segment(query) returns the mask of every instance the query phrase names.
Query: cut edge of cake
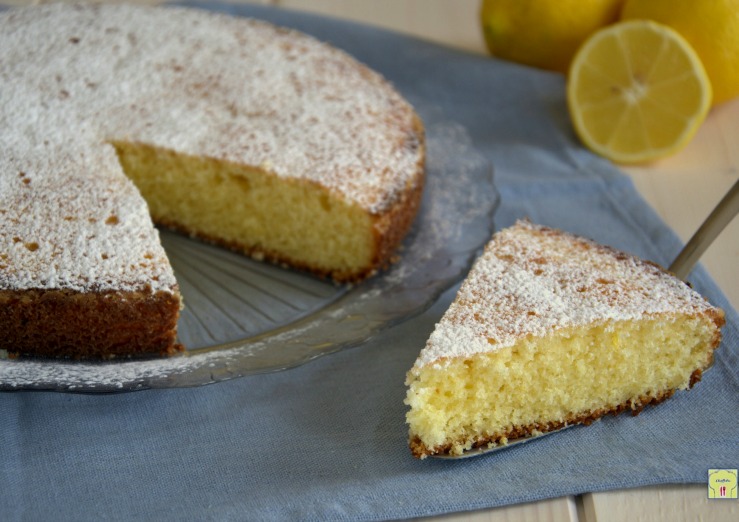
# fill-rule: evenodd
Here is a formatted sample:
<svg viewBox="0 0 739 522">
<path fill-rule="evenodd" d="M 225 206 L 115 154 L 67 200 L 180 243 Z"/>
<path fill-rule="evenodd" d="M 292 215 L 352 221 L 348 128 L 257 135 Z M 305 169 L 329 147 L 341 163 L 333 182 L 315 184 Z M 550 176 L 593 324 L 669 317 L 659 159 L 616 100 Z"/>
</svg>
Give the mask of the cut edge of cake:
<svg viewBox="0 0 739 522">
<path fill-rule="evenodd" d="M 173 7 L 51 5 L 12 9 L 2 14 L 3 86 L 14 101 L 3 109 L 0 139 L 6 146 L 0 185 L 7 196 L 0 204 L 0 329 L 14 329 L 0 344 L 11 355 L 92 358 L 124 357 L 130 341 L 130 356 L 170 354 L 184 349 L 176 343 L 176 325 L 182 303 L 178 287 L 149 216 L 140 207 L 156 207 L 130 192 L 133 185 L 146 192 L 121 163 L 126 152 L 147 150 L 184 161 L 194 158 L 213 164 L 237 166 L 249 176 L 309 193 L 314 208 L 332 209 L 338 223 L 357 215 L 362 227 L 345 227 L 346 244 L 329 239 L 314 246 L 313 251 L 358 251 L 334 265 L 303 258 L 306 241 L 286 252 L 270 243 L 222 236 L 214 229 L 204 230 L 154 209 L 155 223 L 263 260 L 343 283 L 357 284 L 392 263 L 419 210 L 425 179 L 425 129 L 416 111 L 386 79 L 341 50 L 302 33 L 256 20 Z M 62 301 L 88 313 L 90 331 L 75 317 L 54 314 Z M 53 245 L 52 223 L 62 227 L 74 222 L 74 233 Z M 148 342 L 124 331 L 135 324 L 153 338 Z M 244 215 L 236 193 L 223 203 Z M 124 228 L 131 237 L 148 236 L 132 246 L 120 238 Z M 233 186 L 248 185 L 247 175 L 232 176 Z M 154 305 L 151 320 L 135 314 Z M 83 198 L 94 193 L 87 207 L 104 207 L 89 214 Z M 107 325 L 99 324 L 96 310 L 105 310 Z M 122 308 L 110 309 L 110 300 L 118 300 Z M 249 62 L 253 74 L 245 73 L 243 61 Z M 312 220 L 292 217 L 300 226 Z M 34 219 L 28 218 L 31 208 L 40 211 Z M 114 192 L 123 187 L 125 198 Z M 107 336 L 95 347 L 93 340 Z"/>
<path fill-rule="evenodd" d="M 513 439 L 535 436 L 574 424 L 589 424 L 605 415 L 630 411 L 636 415 L 647 405 L 660 403 L 681 389 L 690 389 L 713 362 L 713 353 L 720 343 L 720 329 L 725 321 L 723 311 L 711 305 L 687 285 L 658 266 L 578 236 L 522 220 L 495 235 L 463 283 L 455 299 L 437 325 L 406 379 L 410 449 L 418 459 L 437 454 L 459 455 L 470 449 L 506 444 Z"/>
<path fill-rule="evenodd" d="M 243 165 L 217 158 L 195 157 L 147 144 L 118 140 L 111 141 L 124 173 L 133 181 L 145 199 L 156 224 L 263 261 L 300 271 L 340 284 L 361 282 L 390 265 L 399 246 L 411 228 L 420 208 L 425 182 L 425 140 L 423 123 L 417 117 L 406 139 L 408 147 L 416 149 L 418 156 L 414 174 L 381 208 L 369 211 L 339 193 L 310 180 L 278 176 L 262 165 Z M 200 196 L 205 186 L 214 187 L 207 201 Z"/>
</svg>

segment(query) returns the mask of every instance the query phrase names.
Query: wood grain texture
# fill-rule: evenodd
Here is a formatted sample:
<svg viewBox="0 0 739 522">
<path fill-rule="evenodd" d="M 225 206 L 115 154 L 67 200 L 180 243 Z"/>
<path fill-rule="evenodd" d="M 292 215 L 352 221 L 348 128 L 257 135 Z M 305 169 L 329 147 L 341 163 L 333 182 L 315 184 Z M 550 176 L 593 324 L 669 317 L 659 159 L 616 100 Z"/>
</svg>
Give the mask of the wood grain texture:
<svg viewBox="0 0 739 522">
<path fill-rule="evenodd" d="M 584 514 L 588 522 L 619 522 L 627 520 L 636 522 L 685 521 L 696 521 L 733 522 L 739 520 L 739 502 L 735 500 L 712 500 L 707 498 L 707 485 L 668 486 L 650 487 L 633 490 L 609 492 L 587 495 L 583 497 Z"/>
<path fill-rule="evenodd" d="M 574 497 L 564 497 L 560 498 L 550 499 L 534 503 L 528 503 L 477 511 L 456 513 L 435 517 L 431 517 L 424 520 L 436 522 L 516 522 L 523 521 L 546 522 L 577 522 L 579 519 Z"/>
</svg>

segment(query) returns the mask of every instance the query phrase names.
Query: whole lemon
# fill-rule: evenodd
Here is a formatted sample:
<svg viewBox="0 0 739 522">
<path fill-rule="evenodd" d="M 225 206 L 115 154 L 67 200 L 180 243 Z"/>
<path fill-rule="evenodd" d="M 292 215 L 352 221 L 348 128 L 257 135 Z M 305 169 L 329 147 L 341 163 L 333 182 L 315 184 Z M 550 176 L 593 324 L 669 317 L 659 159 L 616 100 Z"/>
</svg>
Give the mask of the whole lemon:
<svg viewBox="0 0 739 522">
<path fill-rule="evenodd" d="M 493 56 L 531 66 L 562 72 L 566 72 L 574 54 L 582 42 L 594 31 L 617 20 L 623 0 L 482 0 L 480 12 L 480 19 L 486 43 L 489 51 Z"/>
<path fill-rule="evenodd" d="M 649 19 L 671 27 L 679 33 L 689 42 L 700 58 L 712 85 L 714 105 L 739 95 L 739 0 L 626 0 L 622 14 L 622 19 Z"/>
</svg>

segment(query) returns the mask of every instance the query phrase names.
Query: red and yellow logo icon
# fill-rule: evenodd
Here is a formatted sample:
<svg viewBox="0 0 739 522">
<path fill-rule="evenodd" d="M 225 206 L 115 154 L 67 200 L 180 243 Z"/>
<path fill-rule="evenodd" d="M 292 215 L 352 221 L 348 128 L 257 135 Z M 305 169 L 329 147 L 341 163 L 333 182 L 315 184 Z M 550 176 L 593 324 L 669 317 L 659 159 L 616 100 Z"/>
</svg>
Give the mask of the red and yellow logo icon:
<svg viewBox="0 0 739 522">
<path fill-rule="evenodd" d="M 737 489 L 738 479 L 737 469 L 709 469 L 708 474 L 708 499 L 737 499 Z"/>
</svg>

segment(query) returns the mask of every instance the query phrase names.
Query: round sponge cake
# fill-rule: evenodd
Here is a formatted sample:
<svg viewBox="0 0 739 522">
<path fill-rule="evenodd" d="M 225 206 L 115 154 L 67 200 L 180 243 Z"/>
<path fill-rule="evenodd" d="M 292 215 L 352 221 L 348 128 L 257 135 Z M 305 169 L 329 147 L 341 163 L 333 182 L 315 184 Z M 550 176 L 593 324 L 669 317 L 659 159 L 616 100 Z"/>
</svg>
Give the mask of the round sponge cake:
<svg viewBox="0 0 739 522">
<path fill-rule="evenodd" d="M 9 353 L 96 358 L 135 353 L 166 353 L 176 350 L 174 330 L 180 305 L 179 290 L 152 221 L 252 255 L 344 282 L 364 279 L 386 264 L 407 232 L 418 209 L 424 181 L 424 137 L 422 123 L 411 106 L 384 79 L 343 52 L 303 34 L 258 21 L 177 8 L 53 5 L 11 10 L 0 15 L 0 144 L 0 330 L 10 332 L 0 343 Z"/>
</svg>

